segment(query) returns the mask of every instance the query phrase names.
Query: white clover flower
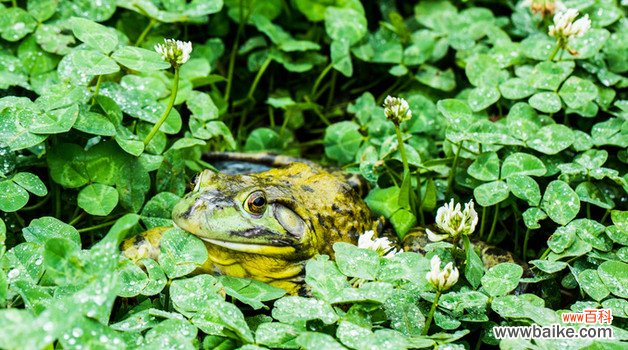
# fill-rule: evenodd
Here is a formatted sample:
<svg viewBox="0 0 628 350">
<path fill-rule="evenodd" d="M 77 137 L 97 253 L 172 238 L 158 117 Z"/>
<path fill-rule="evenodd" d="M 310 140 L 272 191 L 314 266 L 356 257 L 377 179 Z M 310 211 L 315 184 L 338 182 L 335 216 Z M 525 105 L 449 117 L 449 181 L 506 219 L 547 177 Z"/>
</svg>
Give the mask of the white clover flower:
<svg viewBox="0 0 628 350">
<path fill-rule="evenodd" d="M 158 44 L 154 46 L 155 51 L 161 55 L 162 59 L 168 62 L 173 66 L 177 67 L 185 63 L 189 60 L 192 49 L 192 42 L 186 42 L 173 39 L 164 39 L 165 43 L 163 44 Z"/>
<path fill-rule="evenodd" d="M 383 105 L 385 114 L 388 119 L 392 121 L 398 125 L 402 122 L 410 120 L 412 116 L 412 113 L 406 100 L 402 98 L 387 96 L 385 100 Z"/>
<path fill-rule="evenodd" d="M 585 14 L 585 16 L 577 20 L 572 24 L 571 29 L 571 36 L 574 37 L 582 37 L 591 27 L 591 21 L 588 16 L 588 14 Z"/>
<path fill-rule="evenodd" d="M 377 238 L 373 239 L 374 233 L 373 229 L 365 232 L 359 237 L 358 242 L 358 247 L 375 251 L 381 256 L 385 258 L 391 258 L 403 250 L 400 249 L 398 250 L 392 246 L 390 242 L 387 237 Z"/>
<path fill-rule="evenodd" d="M 426 233 L 430 241 L 436 242 L 451 237 L 455 238 L 461 235 L 469 235 L 473 233 L 478 222 L 478 215 L 474 208 L 474 204 L 473 199 L 466 203 L 463 211 L 460 204 L 460 203 L 455 203 L 453 198 L 449 203 L 444 205 L 438 209 L 436 217 L 436 224 L 445 234 L 437 234 L 426 228 Z"/>
<path fill-rule="evenodd" d="M 553 37 L 564 40 L 567 40 L 573 37 L 581 37 L 591 28 L 591 22 L 587 14 L 574 22 L 575 19 L 578 15 L 578 9 L 567 9 L 556 14 L 553 19 L 554 24 L 549 26 L 548 34 Z"/>
<path fill-rule="evenodd" d="M 566 5 L 561 1 L 559 0 L 555 0 L 554 3 L 554 8 L 552 12 L 553 13 L 566 11 L 567 9 Z"/>
<path fill-rule="evenodd" d="M 426 278 L 430 284 L 431 284 L 439 291 L 444 291 L 450 289 L 458 280 L 459 276 L 459 272 L 457 268 L 453 266 L 453 262 L 449 262 L 444 269 L 440 269 L 441 261 L 438 255 L 434 255 L 430 261 L 431 269 L 426 275 Z"/>
</svg>

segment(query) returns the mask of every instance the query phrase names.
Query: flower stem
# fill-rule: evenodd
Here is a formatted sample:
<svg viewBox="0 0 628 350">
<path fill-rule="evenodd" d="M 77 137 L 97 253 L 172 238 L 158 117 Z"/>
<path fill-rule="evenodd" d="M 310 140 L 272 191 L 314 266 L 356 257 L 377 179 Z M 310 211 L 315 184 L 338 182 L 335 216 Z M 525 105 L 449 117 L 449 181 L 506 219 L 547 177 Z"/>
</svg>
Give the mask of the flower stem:
<svg viewBox="0 0 628 350">
<path fill-rule="evenodd" d="M 463 142 L 462 140 L 461 142 L 456 144 L 457 145 L 457 149 L 453 160 L 452 165 L 449 176 L 447 188 L 445 193 L 446 195 L 446 199 L 450 195 L 453 189 L 453 185 L 454 177 L 457 166 L 459 156 L 462 148 Z"/>
<path fill-rule="evenodd" d="M 564 45 L 563 46 L 563 42 L 560 38 L 558 41 L 557 39 L 557 43 L 550 55 L 548 59 L 549 61 L 553 61 L 553 60 L 558 52 Z"/>
<path fill-rule="evenodd" d="M 395 124 L 396 136 L 397 136 L 398 144 L 400 155 L 402 159 L 404 174 L 404 179 L 409 173 L 409 167 L 406 153 L 402 135 L 401 132 L 399 124 Z"/>
<path fill-rule="evenodd" d="M 140 45 L 144 40 L 152 28 L 157 22 L 157 20 L 153 18 L 151 18 L 147 26 L 146 27 L 138 37 L 134 45 L 136 47 Z"/>
<path fill-rule="evenodd" d="M 435 311 L 437 306 L 438 306 L 438 302 L 442 292 L 438 290 L 437 289 L 434 301 L 429 312 L 428 317 L 426 321 L 425 326 L 422 332 L 422 335 L 427 335 L 429 329 L 434 316 Z"/>
<path fill-rule="evenodd" d="M 151 140 L 155 135 L 161 126 L 165 121 L 173 107 L 176 97 L 178 91 L 179 75 L 179 67 L 175 67 L 174 69 L 173 86 L 172 84 L 171 95 L 168 104 L 164 112 L 158 121 L 153 127 L 149 133 L 144 141 L 145 147 Z"/>
</svg>

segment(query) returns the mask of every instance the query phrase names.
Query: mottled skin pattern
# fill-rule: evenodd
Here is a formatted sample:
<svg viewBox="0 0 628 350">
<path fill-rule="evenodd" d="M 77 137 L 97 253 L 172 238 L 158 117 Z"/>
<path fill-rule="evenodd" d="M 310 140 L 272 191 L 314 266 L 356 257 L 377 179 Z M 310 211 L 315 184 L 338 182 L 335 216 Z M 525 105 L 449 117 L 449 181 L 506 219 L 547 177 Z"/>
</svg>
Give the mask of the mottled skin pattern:
<svg viewBox="0 0 628 350">
<path fill-rule="evenodd" d="M 251 277 L 285 289 L 294 294 L 300 286 L 304 264 L 307 260 L 318 254 L 334 255 L 332 245 L 336 242 L 357 243 L 358 235 L 373 227 L 371 212 L 361 198 L 342 177 L 328 172 L 317 166 L 300 163 L 293 163 L 287 167 L 250 175 L 227 175 L 206 170 L 196 178 L 195 189 L 184 197 L 173 209 L 173 221 L 180 227 L 204 240 L 211 260 L 205 265 L 203 269 L 238 277 Z M 268 205 L 262 214 L 256 215 L 248 212 L 245 207 L 247 199 L 251 194 L 262 192 Z"/>
<path fill-rule="evenodd" d="M 173 209 L 173 221 L 180 227 L 204 240 L 209 256 L 208 261 L 196 272 L 221 274 L 239 277 L 250 277 L 284 289 L 293 294 L 299 293 L 303 286 L 304 266 L 307 260 L 318 254 L 326 254 L 334 258 L 333 243 L 342 241 L 356 244 L 359 233 L 373 229 L 396 242 L 396 234 L 390 230 L 383 230 L 383 220 L 376 220 L 362 199 L 360 193 L 368 191 L 363 181 L 339 171 L 328 171 L 313 163 L 289 157 L 264 154 L 212 153 L 206 155 L 207 160 L 231 160 L 264 164 L 275 169 L 246 175 L 242 174 L 230 175 L 206 170 L 196 177 L 193 189 Z M 122 245 L 123 254 L 135 261 L 146 257 L 157 260 L 159 253 L 159 242 L 163 233 L 169 228 L 157 227 L 127 240 Z M 485 266 L 490 267 L 500 262 L 516 262 L 511 253 L 479 241 L 474 241 L 474 246 L 478 249 Z M 404 250 L 425 253 L 423 248 L 429 243 L 424 228 L 417 227 L 407 234 L 402 243 Z M 254 193 L 263 195 L 266 204 L 262 213 L 250 213 L 246 207 L 247 200 Z"/>
<path fill-rule="evenodd" d="M 479 240 L 470 239 L 474 248 L 482 260 L 484 266 L 488 269 L 500 263 L 507 262 L 517 263 L 523 266 L 526 263 L 517 261 L 512 253 Z M 406 234 L 403 240 L 402 244 L 404 251 L 411 251 L 418 252 L 422 254 L 426 254 L 424 247 L 430 243 L 424 228 L 422 227 L 416 227 Z M 436 227 L 428 227 L 433 231 L 439 232 Z"/>
</svg>

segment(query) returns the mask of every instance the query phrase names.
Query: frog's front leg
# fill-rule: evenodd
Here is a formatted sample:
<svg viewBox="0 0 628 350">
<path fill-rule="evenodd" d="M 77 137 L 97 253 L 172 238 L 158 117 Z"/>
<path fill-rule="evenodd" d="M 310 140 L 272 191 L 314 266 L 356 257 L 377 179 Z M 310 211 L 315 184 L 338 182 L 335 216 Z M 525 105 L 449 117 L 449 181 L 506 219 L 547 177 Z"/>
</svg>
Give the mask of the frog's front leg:
<svg viewBox="0 0 628 350">
<path fill-rule="evenodd" d="M 136 264 L 140 265 L 139 261 L 142 259 L 147 258 L 158 261 L 161 253 L 161 241 L 164 233 L 173 227 L 155 227 L 123 241 L 120 247 L 122 255 L 134 262 Z M 206 273 L 217 274 L 217 269 L 211 259 L 208 259 L 202 266 L 198 266 L 194 273 Z"/>
<path fill-rule="evenodd" d="M 155 227 L 142 233 L 127 239 L 122 242 L 121 249 L 122 254 L 134 262 L 137 262 L 142 259 L 147 258 L 155 260 L 158 260 L 160 253 L 160 245 L 164 232 L 171 228 L 169 227 Z"/>
</svg>

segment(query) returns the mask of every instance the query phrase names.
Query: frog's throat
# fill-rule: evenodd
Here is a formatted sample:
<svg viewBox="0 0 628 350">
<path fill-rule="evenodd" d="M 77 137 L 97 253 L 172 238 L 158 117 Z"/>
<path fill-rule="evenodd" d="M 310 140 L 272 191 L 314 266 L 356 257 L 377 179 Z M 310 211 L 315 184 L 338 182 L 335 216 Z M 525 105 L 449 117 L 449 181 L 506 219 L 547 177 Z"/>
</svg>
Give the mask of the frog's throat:
<svg viewBox="0 0 628 350">
<path fill-rule="evenodd" d="M 243 243 L 214 239 L 203 237 L 199 237 L 204 241 L 214 245 L 236 251 L 264 255 L 287 255 L 296 253 L 296 248 L 293 246 L 283 246 L 271 245 L 259 244 Z"/>
</svg>

